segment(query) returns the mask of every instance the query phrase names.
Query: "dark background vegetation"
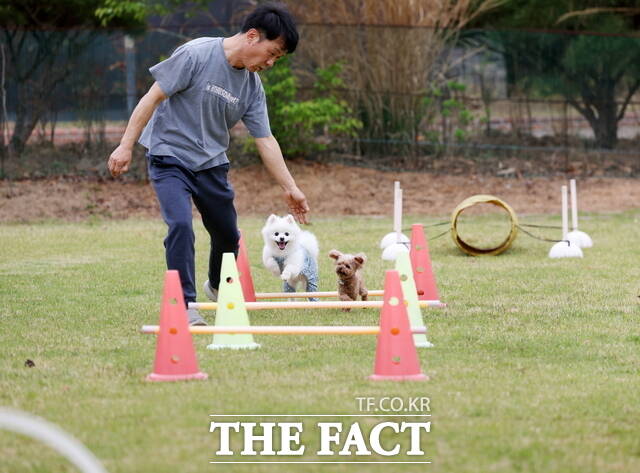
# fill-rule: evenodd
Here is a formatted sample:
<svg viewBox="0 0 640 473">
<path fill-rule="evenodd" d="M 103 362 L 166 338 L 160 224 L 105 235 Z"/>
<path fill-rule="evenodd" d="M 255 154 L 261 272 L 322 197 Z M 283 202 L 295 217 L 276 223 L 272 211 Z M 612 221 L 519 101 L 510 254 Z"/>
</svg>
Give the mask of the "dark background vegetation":
<svg viewBox="0 0 640 473">
<path fill-rule="evenodd" d="M 563 173 L 588 176 L 636 176 L 640 171 L 637 154 L 640 119 L 640 9 L 635 1 L 582 1 L 577 9 L 571 0 L 498 0 L 420 1 L 328 0 L 324 2 L 304 1 L 286 2 L 299 20 L 303 40 L 296 54 L 263 75 L 273 129 L 288 158 L 398 170 L 421 170 L 439 173 L 481 173 L 502 176 L 536 176 Z M 196 37 L 234 34 L 242 17 L 256 2 L 213 1 L 19 0 L 0 1 L 0 177 L 11 179 L 54 175 L 105 176 L 104 161 L 119 138 L 131 108 L 152 82 L 147 68 L 168 56 L 177 45 Z M 256 162 L 255 151 L 245 129 L 233 129 L 232 161 L 240 165 Z M 136 159 L 131 178 L 145 178 L 144 159 Z"/>
</svg>

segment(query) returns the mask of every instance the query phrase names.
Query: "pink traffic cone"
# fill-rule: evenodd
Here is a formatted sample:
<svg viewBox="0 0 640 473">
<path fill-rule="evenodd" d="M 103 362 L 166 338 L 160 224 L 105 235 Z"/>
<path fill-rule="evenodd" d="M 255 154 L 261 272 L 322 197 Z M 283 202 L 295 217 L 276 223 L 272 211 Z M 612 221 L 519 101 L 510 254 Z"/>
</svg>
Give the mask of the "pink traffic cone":
<svg viewBox="0 0 640 473">
<path fill-rule="evenodd" d="M 239 250 L 236 264 L 238 269 L 239 278 L 245 302 L 256 302 L 255 290 L 252 277 L 248 255 L 243 236 L 241 233 L 239 244 Z"/>
<path fill-rule="evenodd" d="M 438 301 L 440 300 L 433 271 L 427 242 L 425 238 L 423 226 L 420 224 L 412 224 L 411 240 L 410 257 L 413 270 L 413 274 L 419 300 L 433 300 Z"/>
<path fill-rule="evenodd" d="M 384 294 L 384 300 L 380 316 L 380 331 L 377 337 L 376 360 L 375 358 L 374 374 L 368 378 L 372 380 L 392 380 L 396 381 L 409 380 L 428 380 L 427 376 L 421 372 L 420 365 L 414 342 L 400 280 L 397 270 L 388 270 L 385 275 Z"/>
<path fill-rule="evenodd" d="M 167 270 L 165 276 L 164 287 L 160 315 L 159 332 L 157 339 L 156 353 L 153 372 L 146 377 L 147 381 L 173 381 L 193 379 L 206 379 L 208 375 L 199 371 L 191 334 L 189 330 L 188 321 L 179 274 L 177 270 Z"/>
</svg>

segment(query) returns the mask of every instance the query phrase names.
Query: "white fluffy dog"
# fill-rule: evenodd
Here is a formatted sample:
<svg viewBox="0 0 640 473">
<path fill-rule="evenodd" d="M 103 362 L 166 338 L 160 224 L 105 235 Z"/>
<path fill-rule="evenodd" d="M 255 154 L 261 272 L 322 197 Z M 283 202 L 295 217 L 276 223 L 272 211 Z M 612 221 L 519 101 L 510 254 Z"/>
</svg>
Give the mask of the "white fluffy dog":
<svg viewBox="0 0 640 473">
<path fill-rule="evenodd" d="M 318 266 L 317 262 L 319 250 L 318 242 L 315 236 L 310 232 L 301 230 L 295 221 L 292 215 L 281 217 L 272 214 L 268 218 L 262 230 L 262 235 L 264 240 L 263 255 L 263 263 L 270 272 L 283 280 L 283 287 L 285 292 L 295 292 L 299 287 L 308 292 L 317 292 L 318 280 Z"/>
</svg>

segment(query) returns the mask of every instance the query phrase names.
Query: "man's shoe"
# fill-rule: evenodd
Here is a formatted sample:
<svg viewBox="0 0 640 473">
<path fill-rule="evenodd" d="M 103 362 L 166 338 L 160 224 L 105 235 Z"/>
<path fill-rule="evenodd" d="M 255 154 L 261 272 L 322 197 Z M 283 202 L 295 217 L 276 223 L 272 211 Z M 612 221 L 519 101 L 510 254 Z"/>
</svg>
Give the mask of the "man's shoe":
<svg viewBox="0 0 640 473">
<path fill-rule="evenodd" d="M 211 286 L 208 279 L 204 282 L 203 289 L 204 291 L 206 296 L 213 302 L 217 302 L 218 294 L 218 290 L 211 287 Z"/>
<path fill-rule="evenodd" d="M 191 326 L 206 326 L 207 324 L 205 320 L 202 317 L 200 313 L 197 309 L 191 308 L 187 310 L 188 319 L 190 327 Z"/>
</svg>

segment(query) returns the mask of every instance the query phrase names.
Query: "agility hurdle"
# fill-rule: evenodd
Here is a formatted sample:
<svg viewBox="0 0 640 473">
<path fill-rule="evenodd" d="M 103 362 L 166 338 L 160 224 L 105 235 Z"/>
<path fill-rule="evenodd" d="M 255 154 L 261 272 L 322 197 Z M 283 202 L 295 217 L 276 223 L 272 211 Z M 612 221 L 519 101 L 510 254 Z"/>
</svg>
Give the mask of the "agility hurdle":
<svg viewBox="0 0 640 473">
<path fill-rule="evenodd" d="M 187 314 L 178 271 L 169 269 L 166 273 L 160 315 L 160 325 L 142 326 L 142 334 L 157 334 L 155 359 L 153 372 L 145 378 L 149 381 L 170 381 L 206 379 L 208 374 L 199 371 L 192 334 L 203 333 L 213 333 L 213 342 L 206 348 L 214 350 L 226 348 L 233 349 L 254 349 L 261 346 L 253 341 L 253 334 L 325 335 L 377 335 L 377 341 L 373 374 L 367 379 L 394 381 L 422 381 L 430 379 L 422 372 L 413 337 L 423 335 L 427 328 L 411 326 L 398 271 L 387 271 L 385 275 L 385 300 L 380 312 L 379 326 L 250 326 L 243 300 L 233 253 L 224 253 L 222 269 L 229 276 L 222 279 L 220 312 L 216 316 L 217 326 L 189 327 Z"/>
<path fill-rule="evenodd" d="M 220 288 L 217 302 L 189 302 L 188 309 L 215 310 L 216 314 L 215 320 L 217 327 L 235 326 L 250 326 L 248 313 L 250 310 L 281 309 L 335 309 L 368 308 L 383 309 L 385 301 L 270 301 L 245 301 L 242 278 L 237 263 L 232 253 L 224 253 L 223 258 L 220 279 Z M 424 301 L 418 299 L 417 290 L 413 280 L 409 254 L 405 253 L 399 256 L 396 262 L 397 270 L 401 283 L 401 290 L 400 297 L 391 297 L 387 302 L 392 304 L 406 307 L 409 314 L 411 327 L 420 328 L 425 328 L 420 308 L 429 307 L 447 307 L 444 303 L 437 301 Z M 260 346 L 254 341 L 251 333 L 237 334 L 214 333 L 214 342 L 207 347 L 211 349 L 230 348 L 241 348 L 254 349 Z M 414 342 L 417 347 L 429 347 L 433 346 L 427 339 L 425 333 L 413 332 Z M 220 339 L 232 336 L 233 340 L 217 343 Z M 383 297 L 390 297 L 385 288 L 383 292 Z M 244 337 L 244 341 L 239 342 L 238 337 Z M 403 293 L 406 288 L 406 300 Z"/>
<path fill-rule="evenodd" d="M 380 326 L 190 326 L 188 329 L 191 334 L 262 334 L 285 335 L 378 335 L 380 332 Z M 144 334 L 156 334 L 160 332 L 160 325 L 145 325 L 141 327 L 140 332 Z M 426 327 L 410 329 L 412 334 L 426 334 Z M 400 328 L 392 328 L 390 333 L 396 335 L 400 333 Z M 177 332 L 178 329 L 172 329 Z"/>
<path fill-rule="evenodd" d="M 244 305 L 247 310 L 262 310 L 285 309 L 341 309 L 364 308 L 383 308 L 384 301 L 292 301 L 290 302 L 245 302 Z M 222 305 L 215 302 L 189 302 L 188 309 L 211 310 L 217 310 Z M 438 301 L 417 301 L 418 306 L 422 308 L 433 307 L 442 307 L 446 306 Z M 234 303 L 229 303 L 227 308 L 234 309 Z"/>
<path fill-rule="evenodd" d="M 422 226 L 417 224 L 412 226 L 412 232 L 410 254 L 411 271 L 415 284 L 418 298 L 422 301 L 429 301 L 434 302 L 428 306 L 442 308 L 446 307 L 446 303 L 441 303 L 433 274 L 427 245 Z M 244 299 L 248 304 L 259 300 L 274 299 L 317 298 L 338 298 L 338 291 L 300 292 L 255 292 L 248 254 L 244 238 L 241 231 L 238 254 L 236 262 Z M 384 296 L 384 290 L 368 290 L 368 297 L 380 297 Z M 399 269 L 396 261 L 396 269 Z"/>
</svg>

